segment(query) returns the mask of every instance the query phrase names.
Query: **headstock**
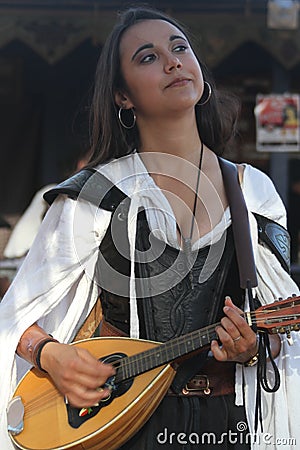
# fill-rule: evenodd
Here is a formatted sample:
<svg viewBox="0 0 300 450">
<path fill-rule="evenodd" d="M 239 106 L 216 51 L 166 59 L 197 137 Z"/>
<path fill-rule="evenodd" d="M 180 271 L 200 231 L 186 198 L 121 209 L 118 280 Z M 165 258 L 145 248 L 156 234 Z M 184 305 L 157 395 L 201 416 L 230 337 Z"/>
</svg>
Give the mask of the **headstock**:
<svg viewBox="0 0 300 450">
<path fill-rule="evenodd" d="M 292 296 L 284 300 L 280 299 L 271 304 L 265 305 L 260 307 L 252 313 L 252 323 L 255 322 L 258 331 L 266 332 L 272 334 L 286 333 L 289 339 L 291 331 L 300 331 L 300 296 Z"/>
</svg>

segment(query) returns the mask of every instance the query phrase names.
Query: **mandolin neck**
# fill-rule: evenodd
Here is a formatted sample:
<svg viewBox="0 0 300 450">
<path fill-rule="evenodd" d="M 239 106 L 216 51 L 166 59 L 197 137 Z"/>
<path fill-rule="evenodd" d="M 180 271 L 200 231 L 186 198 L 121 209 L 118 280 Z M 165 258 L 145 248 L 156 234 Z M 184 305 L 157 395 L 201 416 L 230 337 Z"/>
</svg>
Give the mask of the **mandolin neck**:
<svg viewBox="0 0 300 450">
<path fill-rule="evenodd" d="M 115 379 L 117 383 L 131 378 L 165 364 L 181 359 L 187 355 L 193 353 L 200 352 L 211 343 L 212 339 L 218 339 L 216 328 L 221 323 L 216 323 L 168 341 L 146 351 L 132 356 L 119 359 L 115 366 L 117 374 Z M 300 331 L 300 297 L 292 294 L 292 297 L 259 307 L 257 310 L 241 314 L 250 327 L 254 327 L 257 332 L 266 332 L 271 334 L 286 333 L 289 337 L 291 331 Z"/>
<path fill-rule="evenodd" d="M 160 366 L 177 360 L 191 353 L 200 352 L 211 343 L 211 341 L 218 338 L 215 328 L 220 323 L 216 323 L 209 326 L 182 336 L 180 336 L 141 353 L 128 357 L 123 358 L 116 364 L 117 373 L 115 381 L 118 383 L 131 378 Z"/>
</svg>

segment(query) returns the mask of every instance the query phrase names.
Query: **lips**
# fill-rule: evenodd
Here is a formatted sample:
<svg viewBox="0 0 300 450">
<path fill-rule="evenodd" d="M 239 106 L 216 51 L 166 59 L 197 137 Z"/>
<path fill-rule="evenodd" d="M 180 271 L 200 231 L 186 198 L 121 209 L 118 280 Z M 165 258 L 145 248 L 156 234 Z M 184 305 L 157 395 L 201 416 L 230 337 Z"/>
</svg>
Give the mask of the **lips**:
<svg viewBox="0 0 300 450">
<path fill-rule="evenodd" d="M 166 88 L 180 86 L 184 86 L 190 82 L 190 79 L 188 78 L 182 77 L 174 79 L 171 83 L 169 83 L 166 87 Z"/>
</svg>

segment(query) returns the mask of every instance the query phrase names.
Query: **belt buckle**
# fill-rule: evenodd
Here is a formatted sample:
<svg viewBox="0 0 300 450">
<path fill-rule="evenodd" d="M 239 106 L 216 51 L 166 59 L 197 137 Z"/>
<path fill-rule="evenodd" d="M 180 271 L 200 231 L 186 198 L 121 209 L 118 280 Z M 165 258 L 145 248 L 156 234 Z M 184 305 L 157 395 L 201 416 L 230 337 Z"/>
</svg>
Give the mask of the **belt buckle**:
<svg viewBox="0 0 300 450">
<path fill-rule="evenodd" d="M 211 393 L 211 389 L 209 387 L 209 379 L 207 375 L 199 375 L 201 374 L 193 376 L 193 379 L 205 379 L 205 386 L 201 386 L 193 388 L 190 388 L 187 383 L 183 389 L 182 388 L 182 392 L 184 395 L 188 395 L 190 392 L 194 392 L 203 391 L 204 394 L 208 395 Z"/>
</svg>

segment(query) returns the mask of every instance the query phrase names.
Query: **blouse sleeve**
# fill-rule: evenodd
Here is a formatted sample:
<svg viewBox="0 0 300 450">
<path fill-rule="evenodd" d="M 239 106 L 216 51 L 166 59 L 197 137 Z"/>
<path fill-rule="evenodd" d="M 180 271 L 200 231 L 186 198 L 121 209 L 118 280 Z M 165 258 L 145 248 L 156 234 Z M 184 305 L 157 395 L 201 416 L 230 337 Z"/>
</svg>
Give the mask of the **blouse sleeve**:
<svg viewBox="0 0 300 450">
<path fill-rule="evenodd" d="M 94 269 L 97 258 L 99 246 L 105 233 L 110 220 L 110 213 L 80 199 L 75 201 L 60 195 L 48 211 L 32 246 L 10 288 L 2 301 L 1 309 L 8 312 L 11 320 L 2 326 L 13 328 L 21 333 L 30 325 L 37 321 L 49 332 L 54 332 L 58 339 L 69 340 L 81 318 L 87 314 L 91 308 L 99 291 L 93 280 Z M 7 315 L 2 313 L 2 318 Z"/>
<path fill-rule="evenodd" d="M 92 277 L 100 243 L 110 221 L 110 213 L 100 209 L 80 199 L 75 201 L 60 195 L 49 209 L 32 246 L 13 282 L 0 304 L 0 365 L 3 369 L 1 374 L 0 393 L 0 442 L 6 449 L 13 448 L 7 432 L 6 413 L 7 404 L 13 393 L 17 383 L 29 367 L 28 363 L 20 358 L 16 357 L 15 350 L 22 334 L 32 323 L 37 322 L 62 342 L 69 342 L 76 333 L 76 329 L 88 313 L 97 297 L 99 290 Z"/>
<path fill-rule="evenodd" d="M 286 228 L 286 212 L 285 207 L 270 177 L 261 171 L 247 164 L 245 168 L 242 186 L 243 191 L 247 206 L 249 211 L 256 213 L 273 220 Z"/>
<path fill-rule="evenodd" d="M 288 273 L 284 270 L 276 256 L 269 247 L 258 240 L 257 222 L 253 213 L 256 213 L 275 221 L 286 228 L 286 211 L 284 205 L 271 180 L 266 174 L 250 166 L 246 166 L 244 176 L 242 187 L 249 213 L 250 227 L 258 280 L 258 286 L 256 290 L 259 299 L 263 304 L 272 302 L 280 297 L 285 298 L 293 294 L 297 294 L 299 290 L 296 284 Z"/>
</svg>

